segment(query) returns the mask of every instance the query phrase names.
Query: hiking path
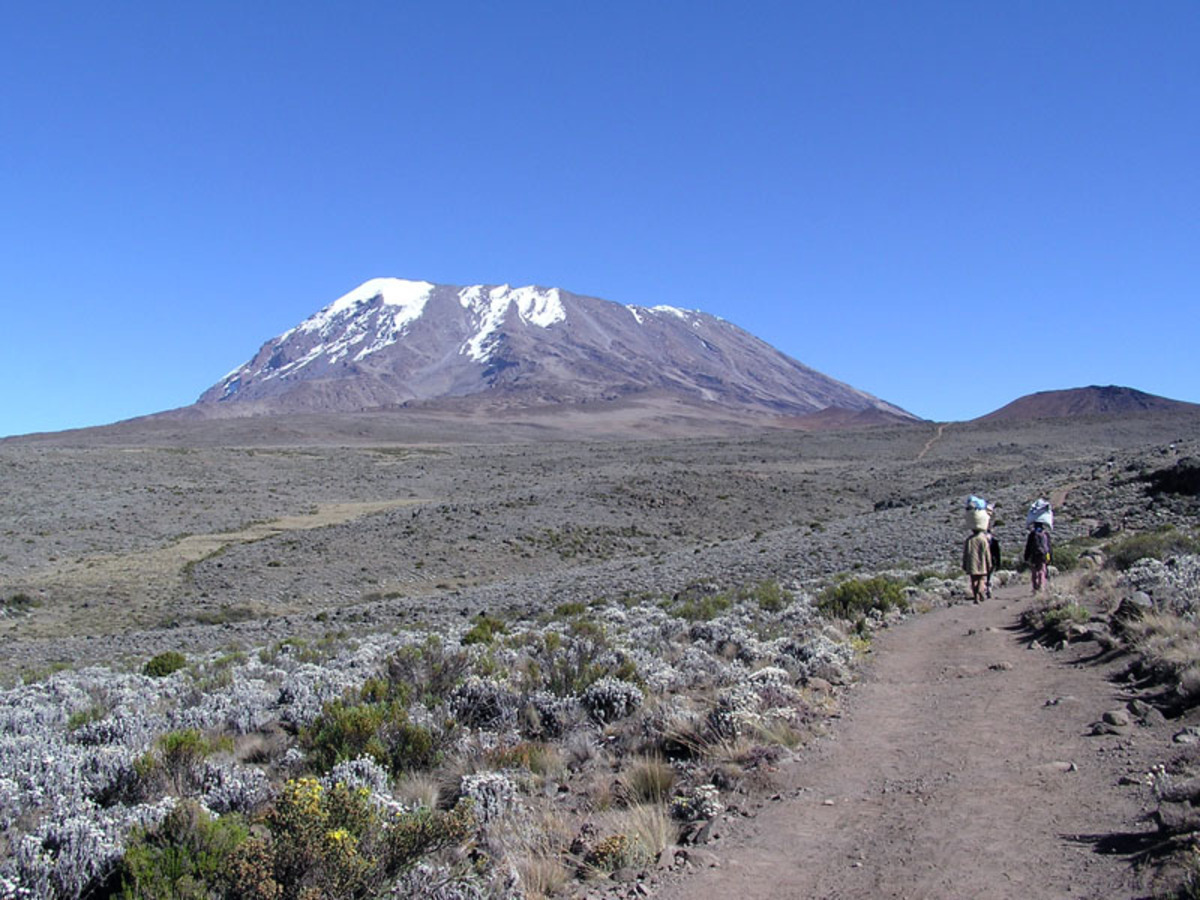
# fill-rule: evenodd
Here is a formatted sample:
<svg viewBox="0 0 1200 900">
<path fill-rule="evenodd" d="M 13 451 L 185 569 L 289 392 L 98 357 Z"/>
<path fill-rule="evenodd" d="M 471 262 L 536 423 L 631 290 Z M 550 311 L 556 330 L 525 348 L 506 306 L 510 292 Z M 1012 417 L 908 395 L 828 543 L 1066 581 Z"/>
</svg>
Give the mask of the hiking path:
<svg viewBox="0 0 1200 900">
<path fill-rule="evenodd" d="M 782 773 L 783 789 L 746 818 L 726 822 L 686 874 L 663 885 L 655 895 L 665 900 L 730 897 L 746 900 L 894 898 L 1113 898 L 1146 896 L 1132 862 L 1133 851 L 1150 841 L 1153 827 L 1142 820 L 1152 800 L 1142 781 L 1164 736 L 1138 726 L 1130 735 L 1091 735 L 1091 724 L 1129 699 L 1111 678 L 1127 661 L 1103 657 L 1096 643 L 1078 643 L 1059 650 L 1039 647 L 1019 625 L 1020 611 L 1032 602 L 1025 582 L 1003 588 L 983 604 L 951 606 L 913 617 L 881 633 L 829 736 L 819 739 Z"/>
</svg>

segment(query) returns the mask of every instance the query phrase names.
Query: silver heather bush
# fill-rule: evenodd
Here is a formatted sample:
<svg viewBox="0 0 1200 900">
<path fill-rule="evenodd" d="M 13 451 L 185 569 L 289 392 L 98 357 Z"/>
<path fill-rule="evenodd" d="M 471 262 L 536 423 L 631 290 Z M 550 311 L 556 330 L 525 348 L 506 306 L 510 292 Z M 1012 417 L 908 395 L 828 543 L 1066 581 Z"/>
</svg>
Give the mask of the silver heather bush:
<svg viewBox="0 0 1200 900">
<path fill-rule="evenodd" d="M 516 787 L 507 776 L 496 772 L 486 772 L 463 776 L 460 788 L 460 795 L 469 798 L 473 801 L 473 811 L 478 820 L 484 824 L 492 822 L 518 808 L 520 803 Z"/>
<path fill-rule="evenodd" d="M 779 646 L 775 661 L 776 665 L 803 679 L 819 677 L 835 682 L 844 679 L 846 671 L 853 659 L 853 650 L 846 644 L 838 643 L 823 634 L 815 634 L 803 639 L 788 639 Z"/>
<path fill-rule="evenodd" d="M 520 707 L 518 696 L 491 679 L 483 679 L 473 675 L 452 692 L 449 702 L 450 707 L 458 721 L 467 727 L 498 730 L 515 725 Z"/>
<path fill-rule="evenodd" d="M 686 793 L 677 795 L 672 799 L 671 812 L 673 817 L 683 822 L 711 819 L 723 812 L 725 807 L 720 798 L 718 789 L 711 783 L 697 786 Z"/>
<path fill-rule="evenodd" d="M 604 677 L 590 685 L 581 696 L 580 701 L 593 720 L 601 724 L 611 723 L 631 714 L 639 708 L 643 700 L 641 689 L 636 685 L 624 680 L 612 677 Z"/>
<path fill-rule="evenodd" d="M 1200 556 L 1183 555 L 1170 558 L 1165 562 L 1150 558 L 1137 561 L 1125 574 L 1125 580 L 1134 588 L 1150 595 L 1158 606 L 1181 616 L 1194 617 L 1200 610 Z"/>
<path fill-rule="evenodd" d="M 360 686 L 365 679 L 366 673 L 331 669 L 306 663 L 299 665 L 285 675 L 276 699 L 280 721 L 297 726 L 309 725 L 319 716 L 325 704 L 341 697 L 347 692 Z"/>
<path fill-rule="evenodd" d="M 340 783 L 351 789 L 366 788 L 374 794 L 387 794 L 389 790 L 389 774 L 373 757 L 364 755 L 352 760 L 347 760 L 336 764 L 322 781 L 327 788 Z"/>
<path fill-rule="evenodd" d="M 108 810 L 99 810 L 85 805 L 77 811 L 63 811 L 47 817 L 36 831 L 20 839 L 11 858 L 0 872 L 4 879 L 26 892 L 23 896 L 68 900 L 80 897 L 89 885 L 110 873 L 123 855 L 125 840 L 131 828 L 152 826 L 160 823 L 174 805 L 173 799 L 167 798 L 158 803 L 134 808 L 118 807 Z"/>
<path fill-rule="evenodd" d="M 679 686 L 682 680 L 679 671 L 658 652 L 637 647 L 630 649 L 630 656 L 636 666 L 639 676 L 652 694 L 663 694 Z"/>
<path fill-rule="evenodd" d="M 194 705 L 176 712 L 171 718 L 171 729 L 195 728 L 201 730 L 214 730 L 231 731 L 236 734 L 247 734 L 263 728 L 278 717 L 277 705 L 281 690 L 273 679 L 249 676 L 235 669 L 232 673 L 232 683 L 226 690 L 205 692 Z"/>
<path fill-rule="evenodd" d="M 537 691 L 527 695 L 524 699 L 521 715 L 521 730 L 526 736 L 538 739 L 557 739 L 564 735 L 576 719 L 579 704 L 577 699 L 573 697 L 560 698 L 546 691 Z"/>
<path fill-rule="evenodd" d="M 677 687 L 686 689 L 707 686 L 724 686 L 734 683 L 740 679 L 740 671 L 735 672 L 727 662 L 695 645 L 686 647 L 675 667 L 680 676 Z"/>
<path fill-rule="evenodd" d="M 626 641 L 630 647 L 642 647 L 652 650 L 663 651 L 674 641 L 688 630 L 688 624 L 685 620 L 672 616 L 663 609 L 654 605 L 642 604 L 631 610 L 629 618 L 633 625 L 626 633 Z"/>
<path fill-rule="evenodd" d="M 234 812 L 250 814 L 270 800 L 274 792 L 267 776 L 260 769 L 225 762 L 219 763 L 206 761 L 203 765 L 200 781 L 200 791 L 203 804 L 210 810 L 219 814 Z"/>
<path fill-rule="evenodd" d="M 401 874 L 394 883 L 389 894 L 390 900 L 490 900 L 488 890 L 474 877 L 465 873 L 456 872 L 446 867 L 429 865 L 422 863 Z"/>
</svg>

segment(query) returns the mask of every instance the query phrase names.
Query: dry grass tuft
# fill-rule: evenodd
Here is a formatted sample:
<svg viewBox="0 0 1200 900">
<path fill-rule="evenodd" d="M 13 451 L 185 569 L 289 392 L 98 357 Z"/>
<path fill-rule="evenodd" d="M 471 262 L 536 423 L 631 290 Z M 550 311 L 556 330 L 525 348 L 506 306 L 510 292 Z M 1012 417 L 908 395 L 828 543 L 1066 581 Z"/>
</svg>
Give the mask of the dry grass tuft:
<svg viewBox="0 0 1200 900">
<path fill-rule="evenodd" d="M 662 804 L 670 800 L 677 778 L 675 770 L 660 757 L 647 757 L 632 762 L 619 778 L 619 782 L 625 797 L 631 806 L 648 803 Z"/>
<path fill-rule="evenodd" d="M 679 836 L 678 824 L 671 818 L 667 805 L 663 803 L 645 803 L 632 806 L 616 814 L 612 823 L 614 832 L 628 835 L 638 849 L 637 856 L 641 862 L 649 862 L 657 859 L 664 849 L 675 844 Z"/>
<path fill-rule="evenodd" d="M 1148 612 L 1141 619 L 1130 621 L 1125 628 L 1135 651 L 1139 653 L 1145 666 L 1160 680 L 1175 687 L 1182 701 L 1190 706 L 1200 701 L 1200 623 L 1168 613 Z"/>
<path fill-rule="evenodd" d="M 555 810 L 542 810 L 530 820 L 515 828 L 507 829 L 499 839 L 502 845 L 502 854 L 518 872 L 523 896 L 535 900 L 541 900 L 561 894 L 573 878 L 573 869 L 567 865 L 567 852 L 575 829 L 573 821 Z"/>
<path fill-rule="evenodd" d="M 393 795 L 408 807 L 423 807 L 429 809 L 437 809 L 439 801 L 442 795 L 442 787 L 437 777 L 431 773 L 412 772 L 402 776 L 395 781 L 393 788 Z"/>
</svg>

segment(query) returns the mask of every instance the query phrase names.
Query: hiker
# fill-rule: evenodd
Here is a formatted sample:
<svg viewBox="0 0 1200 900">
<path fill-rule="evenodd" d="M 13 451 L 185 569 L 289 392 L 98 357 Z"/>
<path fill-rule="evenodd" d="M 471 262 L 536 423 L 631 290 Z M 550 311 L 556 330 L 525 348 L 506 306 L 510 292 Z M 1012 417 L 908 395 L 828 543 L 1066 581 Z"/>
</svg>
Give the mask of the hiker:
<svg viewBox="0 0 1200 900">
<path fill-rule="evenodd" d="M 992 555 L 985 528 L 974 528 L 972 535 L 964 542 L 963 557 L 963 569 L 970 577 L 971 590 L 974 603 L 981 603 L 985 598 L 985 585 L 992 568 Z"/>
<path fill-rule="evenodd" d="M 1000 543 L 992 529 L 994 514 L 994 505 L 989 504 L 989 520 L 986 534 L 990 556 L 990 566 L 986 576 L 986 599 L 992 599 L 992 574 L 1000 568 L 1002 559 Z"/>
<path fill-rule="evenodd" d="M 1049 531 L 1042 522 L 1035 521 L 1027 539 L 1024 552 L 1024 560 L 1030 566 L 1032 593 L 1036 595 L 1045 586 L 1047 575 L 1047 567 L 1051 560 L 1051 545 Z"/>
</svg>

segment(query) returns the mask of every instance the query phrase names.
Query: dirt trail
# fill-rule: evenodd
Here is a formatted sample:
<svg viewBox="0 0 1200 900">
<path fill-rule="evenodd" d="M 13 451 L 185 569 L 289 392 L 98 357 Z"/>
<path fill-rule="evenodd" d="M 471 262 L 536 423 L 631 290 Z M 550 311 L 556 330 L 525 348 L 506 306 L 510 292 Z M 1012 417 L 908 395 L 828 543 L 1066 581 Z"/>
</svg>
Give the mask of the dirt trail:
<svg viewBox="0 0 1200 900">
<path fill-rule="evenodd" d="M 1097 851 L 1151 829 L 1138 819 L 1149 799 L 1147 788 L 1117 782 L 1144 775 L 1154 746 L 1171 739 L 1139 726 L 1131 736 L 1090 736 L 1090 725 L 1125 700 L 1106 676 L 1123 663 L 1093 659 L 1097 646 L 1086 642 L 1057 651 L 1029 647 L 1029 639 L 1016 626 L 1028 587 L 1013 585 L 982 605 L 950 607 L 914 618 L 878 636 L 873 655 L 832 732 L 789 769 L 782 801 L 766 803 L 754 819 L 734 823 L 709 847 L 718 862 L 665 888 L 657 895 L 666 900 L 730 897 L 746 900 L 797 898 L 1114 898 L 1142 896 L 1128 855 Z"/>
<path fill-rule="evenodd" d="M 942 438 L 947 427 L 947 423 L 942 423 L 937 425 L 936 432 L 925 444 L 916 457 L 916 461 L 921 461 L 930 451 L 935 444 Z"/>
</svg>

